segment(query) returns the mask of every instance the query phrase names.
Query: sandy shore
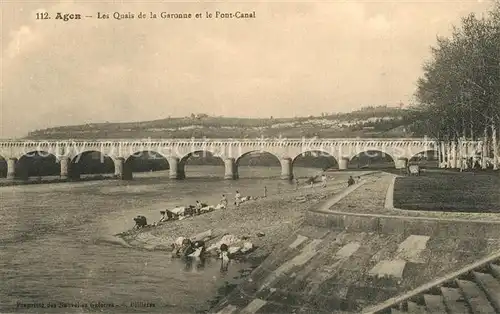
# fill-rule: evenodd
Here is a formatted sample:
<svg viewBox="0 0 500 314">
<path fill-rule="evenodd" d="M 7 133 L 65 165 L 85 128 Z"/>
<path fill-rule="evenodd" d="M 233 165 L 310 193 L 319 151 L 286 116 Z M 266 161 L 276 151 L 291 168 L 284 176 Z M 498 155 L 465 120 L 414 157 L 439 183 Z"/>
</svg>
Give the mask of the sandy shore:
<svg viewBox="0 0 500 314">
<path fill-rule="evenodd" d="M 260 260 L 271 252 L 275 246 L 287 239 L 301 224 L 306 211 L 316 206 L 321 202 L 346 188 L 346 180 L 336 177 L 339 179 L 328 183 L 327 188 L 317 185 L 313 188 L 304 186 L 298 190 L 270 196 L 246 202 L 237 207 L 231 204 L 228 209 L 219 210 L 181 220 L 168 222 L 159 226 L 141 230 L 132 230 L 116 235 L 133 247 L 150 250 L 170 250 L 174 240 L 179 237 L 192 237 L 196 234 L 211 230 L 214 237 L 207 245 L 216 242 L 225 234 L 230 234 L 240 237 L 246 237 L 257 249 L 247 256 L 250 259 L 256 258 Z M 257 236 L 258 232 L 265 236 Z"/>
</svg>

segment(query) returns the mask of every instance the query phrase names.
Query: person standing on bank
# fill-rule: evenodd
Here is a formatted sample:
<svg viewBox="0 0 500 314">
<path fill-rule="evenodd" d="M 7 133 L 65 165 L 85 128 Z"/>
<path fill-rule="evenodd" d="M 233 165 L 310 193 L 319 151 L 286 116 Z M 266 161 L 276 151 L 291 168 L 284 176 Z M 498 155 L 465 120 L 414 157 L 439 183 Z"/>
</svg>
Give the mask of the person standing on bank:
<svg viewBox="0 0 500 314">
<path fill-rule="evenodd" d="M 226 209 L 228 205 L 228 201 L 224 193 L 220 202 L 221 206 L 222 204 Z"/>
<path fill-rule="evenodd" d="M 196 203 L 195 208 L 197 216 L 198 215 L 201 213 L 202 205 L 200 202 L 200 201 L 197 200 Z"/>
<path fill-rule="evenodd" d="M 325 188 L 327 184 L 327 177 L 324 173 L 321 178 L 322 182 L 322 187 Z"/>
<path fill-rule="evenodd" d="M 220 247 L 221 254 L 220 252 L 221 262 L 221 272 L 226 272 L 228 269 L 230 259 L 229 258 L 229 254 L 228 249 L 229 249 L 227 245 L 223 243 Z"/>
<path fill-rule="evenodd" d="M 241 201 L 241 193 L 240 195 L 239 191 L 236 191 L 235 199 L 235 203 L 236 207 L 239 207 L 239 205 Z"/>
</svg>

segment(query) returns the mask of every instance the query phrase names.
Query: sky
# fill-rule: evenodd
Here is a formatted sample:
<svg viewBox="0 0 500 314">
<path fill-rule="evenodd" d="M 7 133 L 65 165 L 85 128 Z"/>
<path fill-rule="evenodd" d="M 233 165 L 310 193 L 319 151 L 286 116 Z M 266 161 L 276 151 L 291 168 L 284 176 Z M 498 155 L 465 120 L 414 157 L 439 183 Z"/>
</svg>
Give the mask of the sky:
<svg viewBox="0 0 500 314">
<path fill-rule="evenodd" d="M 407 104 L 411 101 L 424 61 L 430 58 L 430 47 L 436 43 L 436 36 L 449 36 L 452 24 L 459 25 L 461 17 L 473 12 L 480 14 L 492 7 L 489 1 L 316 1 L 196 1 L 173 2 L 166 0 L 134 1 L 54 1 L 0 0 L 0 138 L 23 137 L 30 131 L 49 127 L 101 122 L 119 122 L 151 120 L 189 115 L 193 113 L 238 117 L 287 117 L 317 115 L 323 112 L 345 112 L 369 105 L 397 106 L 401 102 Z M 136 18 L 139 12 L 201 13 L 214 12 L 256 12 L 253 19 L 199 19 L 177 20 Z M 111 14 L 115 12 L 135 14 L 135 19 L 96 19 L 98 12 Z M 83 19 L 65 22 L 54 18 L 57 12 L 82 14 Z M 36 20 L 36 12 L 49 12 L 52 20 Z"/>
</svg>

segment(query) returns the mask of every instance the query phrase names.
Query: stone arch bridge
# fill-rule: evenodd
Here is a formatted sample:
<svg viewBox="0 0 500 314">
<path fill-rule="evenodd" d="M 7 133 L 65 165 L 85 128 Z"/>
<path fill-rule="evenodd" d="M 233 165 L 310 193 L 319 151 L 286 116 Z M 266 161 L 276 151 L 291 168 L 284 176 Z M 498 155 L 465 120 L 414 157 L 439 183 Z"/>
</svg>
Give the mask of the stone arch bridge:
<svg viewBox="0 0 500 314">
<path fill-rule="evenodd" d="M 170 178 L 179 179 L 184 178 L 184 167 L 188 158 L 197 152 L 210 152 L 213 156 L 222 158 L 225 164 L 225 179 L 238 179 L 238 162 L 244 156 L 253 152 L 267 152 L 277 157 L 281 164 L 281 179 L 293 179 L 293 161 L 299 156 L 309 152 L 319 152 L 332 157 L 337 161 L 340 170 L 347 169 L 348 162 L 357 155 L 371 151 L 378 151 L 391 157 L 397 168 L 405 168 L 409 159 L 419 154 L 430 151 L 441 152 L 442 143 L 433 140 L 412 138 L 406 139 L 312 139 L 202 139 L 140 140 L 125 139 L 121 140 L 57 140 L 41 141 L 19 140 L 0 141 L 0 156 L 7 161 L 7 178 L 15 178 L 16 164 L 22 157 L 31 157 L 36 151 L 41 156 L 54 156 L 60 165 L 60 178 L 67 178 L 73 164 L 77 163 L 80 156 L 87 152 L 96 151 L 105 156 L 112 158 L 114 162 L 116 176 L 124 179 L 131 178 L 132 173 L 128 170 L 125 161 L 132 156 L 151 151 L 165 157 L 169 164 Z M 470 148 L 474 151 L 480 146 L 481 142 L 461 142 L 463 147 Z M 452 156 L 451 149 L 447 155 Z"/>
</svg>

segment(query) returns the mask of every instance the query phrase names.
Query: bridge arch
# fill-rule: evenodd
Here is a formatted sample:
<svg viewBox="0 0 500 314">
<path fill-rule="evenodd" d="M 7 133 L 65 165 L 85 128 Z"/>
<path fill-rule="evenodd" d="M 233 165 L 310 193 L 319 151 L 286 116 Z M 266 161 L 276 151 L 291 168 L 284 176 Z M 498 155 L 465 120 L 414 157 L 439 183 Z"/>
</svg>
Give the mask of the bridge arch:
<svg viewBox="0 0 500 314">
<path fill-rule="evenodd" d="M 384 150 L 375 148 L 369 148 L 362 151 L 349 158 L 348 168 L 353 168 L 362 169 L 366 168 L 371 169 L 375 168 L 379 169 L 396 168 L 398 159 L 393 156 L 393 155 L 388 153 Z"/>
<path fill-rule="evenodd" d="M 337 158 L 325 150 L 317 149 L 312 149 L 310 150 L 304 151 L 298 154 L 292 158 L 292 162 L 294 166 L 312 167 L 325 169 L 324 170 L 337 167 L 338 169 L 338 162 Z"/>
<path fill-rule="evenodd" d="M 178 173 L 178 178 L 186 178 L 186 168 L 190 167 L 187 165 L 193 166 L 192 169 L 198 170 L 202 177 L 224 177 L 224 159 L 212 151 L 204 149 L 200 149 L 188 153 L 180 158 L 177 171 Z M 200 168 L 203 166 L 214 166 L 208 171 L 208 169 Z"/>
<path fill-rule="evenodd" d="M 131 179 L 134 173 L 144 173 L 162 171 L 166 171 L 170 169 L 169 161 L 168 161 L 167 157 L 158 152 L 150 150 L 140 150 L 129 155 L 123 161 L 123 173 L 124 177 Z"/>
<path fill-rule="evenodd" d="M 275 154 L 271 152 L 263 150 L 252 150 L 244 153 L 239 156 L 235 159 L 235 166 L 239 177 L 240 171 L 244 177 L 274 177 L 273 173 L 276 173 L 276 177 L 279 175 L 279 170 L 282 166 L 282 160 Z"/>
<path fill-rule="evenodd" d="M 36 150 L 38 151 L 31 151 L 22 155 L 15 164 L 15 178 L 20 179 L 26 180 L 30 177 L 36 177 L 40 178 L 46 176 L 60 176 L 60 166 L 58 158 L 54 155 L 46 151 Z"/>
<path fill-rule="evenodd" d="M 94 150 L 88 150 L 79 153 L 71 159 L 69 166 L 68 174 L 71 178 L 75 179 L 79 179 L 81 175 L 109 175 L 115 173 L 115 161 L 110 157 L 106 155 L 101 152 Z"/>
<path fill-rule="evenodd" d="M 439 153 L 437 150 L 433 149 L 426 149 L 428 150 L 423 150 L 417 153 L 414 153 L 408 160 L 408 164 L 418 165 L 423 168 L 439 168 L 439 159 L 440 159 L 438 155 Z"/>
</svg>

